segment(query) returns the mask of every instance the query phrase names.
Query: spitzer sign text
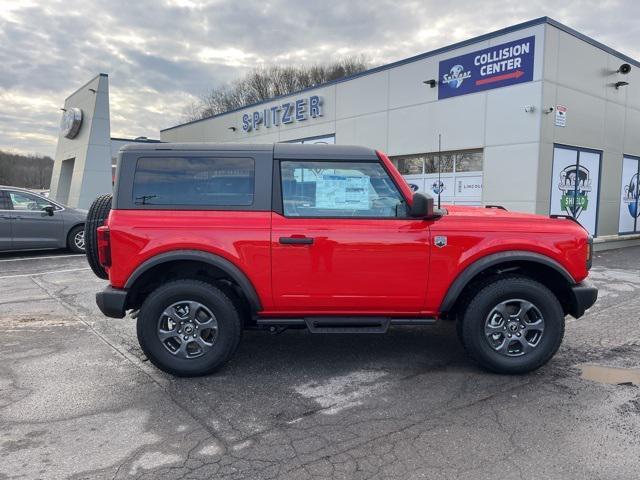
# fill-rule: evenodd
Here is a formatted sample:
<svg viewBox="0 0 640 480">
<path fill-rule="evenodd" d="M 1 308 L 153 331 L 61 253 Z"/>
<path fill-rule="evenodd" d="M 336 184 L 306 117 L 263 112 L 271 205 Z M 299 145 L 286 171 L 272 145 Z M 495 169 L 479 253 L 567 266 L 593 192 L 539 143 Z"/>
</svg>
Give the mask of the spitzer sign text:
<svg viewBox="0 0 640 480">
<path fill-rule="evenodd" d="M 314 119 L 322 116 L 322 97 L 315 95 L 305 98 L 300 98 L 293 100 L 285 101 L 280 104 L 242 115 L 242 128 L 244 132 L 248 132 L 258 130 L 261 126 L 267 128 L 294 123 L 295 122 L 302 122 L 310 118 Z"/>
</svg>

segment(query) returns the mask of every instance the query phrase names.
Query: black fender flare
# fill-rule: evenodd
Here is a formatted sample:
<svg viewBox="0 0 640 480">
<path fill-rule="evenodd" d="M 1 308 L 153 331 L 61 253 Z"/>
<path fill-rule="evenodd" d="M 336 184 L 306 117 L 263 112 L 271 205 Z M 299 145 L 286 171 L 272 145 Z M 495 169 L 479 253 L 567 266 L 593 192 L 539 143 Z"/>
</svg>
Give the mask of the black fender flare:
<svg viewBox="0 0 640 480">
<path fill-rule="evenodd" d="M 230 261 L 218 255 L 211 253 L 198 250 L 176 250 L 157 255 L 147 260 L 137 267 L 129 277 L 124 287 L 126 289 L 131 289 L 140 276 L 150 269 L 164 263 L 175 261 L 194 261 L 208 264 L 217 268 L 223 271 L 240 286 L 241 289 L 246 296 L 253 312 L 257 312 L 263 309 L 256 290 L 251 282 L 245 274 L 234 264 Z"/>
<path fill-rule="evenodd" d="M 567 270 L 559 263 L 555 260 L 542 254 L 526 251 L 508 251 L 491 254 L 481 258 L 465 268 L 456 278 L 450 286 L 440 306 L 440 313 L 447 313 L 452 310 L 456 301 L 464 289 L 475 276 L 488 268 L 496 266 L 502 263 L 517 261 L 523 261 L 540 264 L 551 268 L 560 274 L 566 281 L 568 285 L 574 285 L 576 282 Z"/>
</svg>

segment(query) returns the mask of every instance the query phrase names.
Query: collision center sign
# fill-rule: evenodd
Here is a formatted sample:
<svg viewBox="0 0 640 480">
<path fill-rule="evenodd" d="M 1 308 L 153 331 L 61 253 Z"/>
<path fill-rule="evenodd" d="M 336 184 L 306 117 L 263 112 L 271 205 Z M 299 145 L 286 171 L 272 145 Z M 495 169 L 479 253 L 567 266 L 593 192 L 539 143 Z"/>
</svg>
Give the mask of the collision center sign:
<svg viewBox="0 0 640 480">
<path fill-rule="evenodd" d="M 532 36 L 441 61 L 439 65 L 438 99 L 443 99 L 452 97 L 530 81 L 533 79 L 533 73 L 535 46 L 535 37 Z"/>
</svg>

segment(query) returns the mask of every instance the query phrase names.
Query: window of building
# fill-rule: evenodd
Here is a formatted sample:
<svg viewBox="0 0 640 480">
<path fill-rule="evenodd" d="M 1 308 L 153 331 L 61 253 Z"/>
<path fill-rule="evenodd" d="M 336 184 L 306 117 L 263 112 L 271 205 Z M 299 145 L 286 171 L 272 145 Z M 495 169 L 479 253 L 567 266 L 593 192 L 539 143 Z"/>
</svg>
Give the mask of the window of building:
<svg viewBox="0 0 640 480">
<path fill-rule="evenodd" d="M 465 151 L 455 152 L 454 156 L 455 164 L 454 172 L 478 172 L 483 170 L 483 154 L 482 150 L 469 150 Z"/>
<path fill-rule="evenodd" d="M 440 173 L 447 173 L 470 172 L 481 172 L 483 165 L 483 149 L 474 149 L 470 150 L 448 151 L 439 153 L 437 152 L 392 157 L 392 160 L 402 175 L 429 174 L 438 174 L 438 161 L 440 157 Z"/>
<path fill-rule="evenodd" d="M 454 162 L 455 154 L 452 152 L 443 152 L 437 153 L 426 154 L 425 159 L 425 174 L 431 174 L 438 173 L 440 168 L 440 173 L 453 173 L 455 161 Z"/>
<path fill-rule="evenodd" d="M 413 191 L 425 192 L 433 196 L 441 195 L 442 202 L 467 205 L 480 205 L 482 197 L 483 169 L 483 149 L 471 149 L 467 150 L 436 152 L 393 157 L 392 160 L 406 180 Z"/>
<path fill-rule="evenodd" d="M 380 164 L 375 162 L 339 162 L 281 161 L 281 175 L 284 212 L 285 216 L 318 217 L 376 217 L 380 218 L 406 216 L 404 200 L 389 176 Z"/>
<path fill-rule="evenodd" d="M 172 157 L 147 157 L 138 159 L 134 176 L 133 193 L 134 203 L 138 205 L 183 205 L 206 206 L 247 206 L 253 204 L 255 185 L 255 161 L 250 158 Z"/>
<path fill-rule="evenodd" d="M 402 175 L 424 174 L 425 155 L 412 155 L 412 156 L 402 157 L 394 157 L 392 160 L 396 167 Z"/>
</svg>

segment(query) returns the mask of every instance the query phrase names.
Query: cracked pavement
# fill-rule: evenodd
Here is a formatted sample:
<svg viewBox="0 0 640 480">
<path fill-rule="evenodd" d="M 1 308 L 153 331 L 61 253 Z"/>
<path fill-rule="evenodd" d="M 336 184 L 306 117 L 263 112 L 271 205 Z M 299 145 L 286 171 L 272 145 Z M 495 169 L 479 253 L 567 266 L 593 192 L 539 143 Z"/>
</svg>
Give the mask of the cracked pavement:
<svg viewBox="0 0 640 480">
<path fill-rule="evenodd" d="M 640 368 L 640 247 L 596 253 L 591 278 L 600 288 L 600 300 L 581 320 L 568 319 L 564 343 L 555 358 L 538 372 L 524 376 L 501 376 L 482 371 L 466 358 L 450 321 L 431 327 L 394 328 L 386 335 L 312 335 L 302 331 L 289 331 L 277 336 L 264 332 L 245 332 L 240 348 L 228 366 L 212 376 L 194 379 L 176 379 L 155 369 L 142 355 L 136 340 L 134 320 L 105 319 L 96 308 L 93 295 L 106 284 L 92 275 L 83 257 L 54 253 L 0 255 L 0 365 L 0 479 L 182 479 L 439 478 L 636 479 L 640 468 L 640 390 L 637 386 L 605 384 L 582 379 L 577 365 L 588 362 L 615 367 Z"/>
</svg>

